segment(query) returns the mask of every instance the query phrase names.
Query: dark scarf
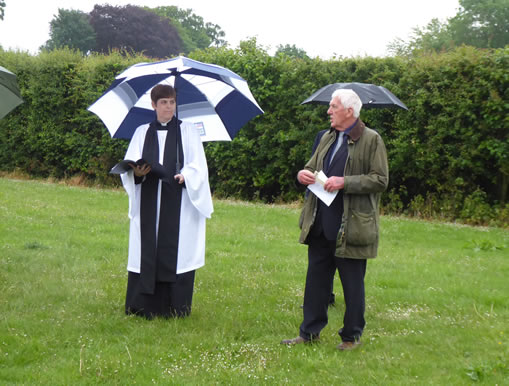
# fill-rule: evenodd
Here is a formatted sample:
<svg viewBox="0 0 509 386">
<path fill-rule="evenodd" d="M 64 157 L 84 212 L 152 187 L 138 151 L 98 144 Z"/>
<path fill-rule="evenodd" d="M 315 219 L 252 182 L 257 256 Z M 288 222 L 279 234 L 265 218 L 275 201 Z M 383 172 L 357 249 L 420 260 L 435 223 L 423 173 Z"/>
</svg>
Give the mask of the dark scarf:
<svg viewBox="0 0 509 386">
<path fill-rule="evenodd" d="M 326 239 L 331 241 L 336 240 L 341 223 L 343 211 L 343 190 L 340 190 L 330 206 L 325 205 L 321 200 L 318 200 L 318 207 L 314 224 L 312 230 L 313 235 L 317 236 L 322 233 Z M 343 177 L 346 163 L 348 156 L 348 134 L 345 133 L 343 137 L 343 144 L 333 156 L 333 150 L 339 139 L 339 134 L 336 130 L 336 139 L 330 147 L 324 159 L 324 166 L 323 171 L 328 176 L 338 176 Z"/>
<path fill-rule="evenodd" d="M 162 183 L 158 234 L 156 238 L 157 194 L 160 174 L 152 170 L 146 177 L 141 188 L 141 205 L 140 209 L 141 223 L 141 262 L 140 275 L 143 293 L 153 294 L 156 281 L 163 282 L 176 282 L 176 276 L 182 186 L 172 177 L 176 174 L 177 148 L 179 155 L 179 164 L 184 164 L 180 128 L 180 122 L 174 117 L 165 127 L 157 121 L 152 122 L 147 131 L 143 149 L 142 158 L 156 169 L 162 170 L 169 178 Z M 163 165 L 159 165 L 159 148 L 157 130 L 168 130 L 164 151 Z"/>
</svg>

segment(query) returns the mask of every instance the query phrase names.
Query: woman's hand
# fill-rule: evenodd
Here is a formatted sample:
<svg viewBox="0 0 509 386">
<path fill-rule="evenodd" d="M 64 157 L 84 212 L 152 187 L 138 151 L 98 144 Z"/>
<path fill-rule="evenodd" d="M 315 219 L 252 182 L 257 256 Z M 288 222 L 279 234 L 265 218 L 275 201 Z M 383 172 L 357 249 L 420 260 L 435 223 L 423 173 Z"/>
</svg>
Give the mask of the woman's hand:
<svg viewBox="0 0 509 386">
<path fill-rule="evenodd" d="M 179 184 L 183 184 L 185 179 L 183 175 L 182 174 L 178 174 L 174 176 L 174 178 Z"/>
<path fill-rule="evenodd" d="M 130 165 L 132 168 L 135 175 L 135 176 L 140 177 L 142 177 L 148 174 L 151 170 L 151 166 L 148 164 L 144 164 L 141 166 L 140 166 L 136 164 L 130 164 Z"/>
</svg>

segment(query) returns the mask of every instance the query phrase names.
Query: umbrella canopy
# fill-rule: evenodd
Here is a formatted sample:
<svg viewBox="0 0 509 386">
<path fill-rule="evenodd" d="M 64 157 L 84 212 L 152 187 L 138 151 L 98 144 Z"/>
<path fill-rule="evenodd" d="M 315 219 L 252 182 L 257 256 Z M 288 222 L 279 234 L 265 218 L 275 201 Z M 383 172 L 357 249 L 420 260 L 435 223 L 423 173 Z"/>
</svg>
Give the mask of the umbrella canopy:
<svg viewBox="0 0 509 386">
<path fill-rule="evenodd" d="M 137 126 L 153 121 L 156 116 L 151 104 L 150 91 L 156 84 L 168 84 L 173 86 L 177 93 L 177 118 L 193 123 L 201 132 L 202 141 L 231 140 L 249 120 L 263 113 L 249 89 L 246 81 L 238 75 L 224 67 L 200 62 L 183 57 L 178 57 L 170 60 L 151 63 L 140 63 L 130 67 L 116 77 L 116 81 L 108 89 L 88 110 L 98 115 L 114 138 L 131 138 Z"/>
<path fill-rule="evenodd" d="M 332 97 L 333 92 L 338 89 L 351 89 L 357 93 L 361 100 L 364 108 L 386 108 L 395 107 L 407 110 L 409 109 L 392 93 L 384 87 L 372 84 L 352 82 L 353 83 L 338 83 L 330 84 L 318 90 L 300 104 L 314 103 L 323 104 L 329 104 Z"/>
<path fill-rule="evenodd" d="M 0 119 L 2 118 L 13 109 L 23 102 L 16 80 L 16 75 L 11 72 L 0 65 Z"/>
</svg>

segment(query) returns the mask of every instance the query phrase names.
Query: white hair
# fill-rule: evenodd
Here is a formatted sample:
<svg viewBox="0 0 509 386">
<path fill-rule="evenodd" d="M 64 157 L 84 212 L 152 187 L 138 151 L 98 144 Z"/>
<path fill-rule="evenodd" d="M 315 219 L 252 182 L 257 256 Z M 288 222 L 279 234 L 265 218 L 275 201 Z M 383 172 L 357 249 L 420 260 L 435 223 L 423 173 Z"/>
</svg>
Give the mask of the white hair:
<svg viewBox="0 0 509 386">
<path fill-rule="evenodd" d="M 345 109 L 352 108 L 354 117 L 357 118 L 359 117 L 361 108 L 362 108 L 362 103 L 357 93 L 356 93 L 351 89 L 338 89 L 333 92 L 331 99 L 338 97 L 338 98 Z"/>
</svg>

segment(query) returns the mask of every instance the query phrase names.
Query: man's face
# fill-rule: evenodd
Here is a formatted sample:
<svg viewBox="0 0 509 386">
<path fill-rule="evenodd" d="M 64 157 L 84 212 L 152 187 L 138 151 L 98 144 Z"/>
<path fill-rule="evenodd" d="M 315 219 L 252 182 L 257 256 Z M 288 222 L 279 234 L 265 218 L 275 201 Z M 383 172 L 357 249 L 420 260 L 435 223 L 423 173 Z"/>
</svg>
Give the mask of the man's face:
<svg viewBox="0 0 509 386">
<path fill-rule="evenodd" d="M 176 107 L 176 103 L 175 98 L 160 98 L 156 103 L 152 102 L 152 106 L 156 112 L 158 121 L 163 123 L 171 120 L 175 113 Z"/>
<path fill-rule="evenodd" d="M 331 126 L 337 130 L 342 131 L 346 130 L 352 123 L 353 114 L 353 110 L 351 108 L 345 109 L 342 104 L 339 98 L 335 96 L 331 101 L 327 112 L 330 117 Z"/>
</svg>

